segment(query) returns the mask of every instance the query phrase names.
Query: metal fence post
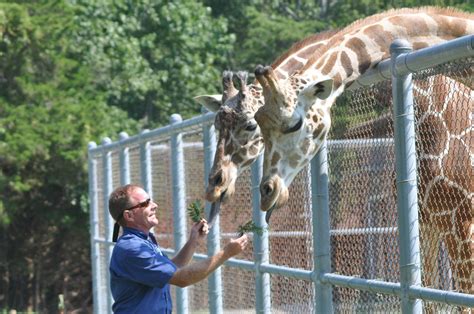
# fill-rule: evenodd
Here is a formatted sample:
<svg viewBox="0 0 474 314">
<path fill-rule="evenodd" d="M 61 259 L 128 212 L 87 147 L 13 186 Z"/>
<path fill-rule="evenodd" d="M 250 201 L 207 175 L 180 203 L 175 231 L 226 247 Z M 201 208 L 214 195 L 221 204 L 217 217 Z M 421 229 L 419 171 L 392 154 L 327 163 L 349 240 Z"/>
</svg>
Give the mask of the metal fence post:
<svg viewBox="0 0 474 314">
<path fill-rule="evenodd" d="M 103 218 L 105 222 L 105 234 L 106 246 L 107 266 L 110 260 L 112 254 L 113 246 L 111 243 L 113 231 L 113 219 L 110 215 L 108 209 L 108 198 L 113 190 L 112 160 L 112 154 L 109 150 L 102 155 L 103 161 L 103 172 L 104 176 L 103 185 Z M 108 300 L 107 311 L 111 312 L 112 309 L 113 299 L 110 289 L 110 275 L 107 267 L 106 275 L 107 281 L 106 285 L 108 294 Z M 105 137 L 102 142 L 102 145 L 105 146 L 112 143 L 111 138 Z"/>
<path fill-rule="evenodd" d="M 260 210 L 260 194 L 259 187 L 262 177 L 263 155 L 260 155 L 252 165 L 251 168 L 251 180 L 253 216 L 253 220 L 257 226 L 262 227 L 264 231 L 261 237 L 254 232 L 254 261 L 256 265 L 256 313 L 271 313 L 271 295 L 270 274 L 259 270 L 259 265 L 269 263 L 269 248 L 268 227 L 265 220 L 265 213 Z"/>
<path fill-rule="evenodd" d="M 418 213 L 417 182 L 416 171 L 417 167 L 415 139 L 415 128 L 412 83 L 412 73 L 400 75 L 396 73 L 397 58 L 404 53 L 409 53 L 412 49 L 408 42 L 400 40 L 395 40 L 390 47 L 392 67 L 392 81 L 394 128 L 396 167 L 397 206 L 399 230 L 400 256 L 400 281 L 402 290 L 401 299 L 403 313 L 422 313 L 422 303 L 420 299 L 410 299 L 408 292 L 410 286 L 421 286 Z"/>
<path fill-rule="evenodd" d="M 101 262 L 100 253 L 100 245 L 96 240 L 99 235 L 98 199 L 97 195 L 98 191 L 97 168 L 97 160 L 89 154 L 88 160 L 89 182 L 89 192 L 90 214 L 91 251 L 91 260 L 93 284 L 93 313 L 101 313 L 104 309 L 104 298 L 99 293 L 100 289 L 104 286 L 104 284 L 100 275 Z M 96 142 L 90 142 L 88 146 L 89 150 L 97 147 Z"/>
<path fill-rule="evenodd" d="M 313 241 L 313 248 L 314 270 L 313 277 L 315 294 L 315 313 L 322 314 L 333 313 L 332 294 L 332 285 L 321 282 L 321 275 L 331 272 L 330 235 L 329 202 L 328 181 L 327 140 L 325 140 L 322 145 L 319 151 L 311 161 L 311 183 L 312 205 Z"/>
<path fill-rule="evenodd" d="M 180 133 L 174 133 L 171 137 L 171 170 L 173 197 L 174 227 L 175 251 L 178 252 L 184 245 L 186 241 L 186 204 L 185 200 L 186 194 L 184 175 L 184 158 L 182 136 Z M 188 292 L 187 288 L 177 288 L 176 298 L 177 313 L 182 314 L 188 313 Z M 172 114 L 170 120 L 171 125 L 181 122 L 183 118 L 178 114 Z"/>
<path fill-rule="evenodd" d="M 130 183 L 130 171 L 129 152 L 129 148 L 124 146 L 122 146 L 120 150 L 120 179 L 121 185 L 125 185 Z M 128 138 L 128 134 L 125 132 L 121 132 L 119 135 L 119 140 L 122 141 L 126 140 Z"/>
<path fill-rule="evenodd" d="M 222 280 L 221 269 L 219 266 L 208 278 L 208 295 L 209 309 L 210 313 L 217 314 L 223 313 L 222 286 Z M 211 170 L 216 148 L 216 142 L 215 129 L 213 124 L 203 126 L 204 164 L 204 176 L 205 186 L 207 189 L 208 183 L 207 179 Z M 214 256 L 220 249 L 220 225 L 219 216 L 217 216 L 214 224 L 209 231 L 207 242 L 207 252 L 208 256 Z M 207 218 L 209 215 L 211 204 L 206 201 L 205 210 Z M 202 113 L 206 113 L 207 111 L 203 106 Z"/>
<path fill-rule="evenodd" d="M 152 181 L 151 174 L 151 150 L 149 142 L 144 142 L 140 144 L 140 163 L 141 175 L 141 179 L 144 189 L 149 195 L 151 197 L 153 197 Z M 139 134 L 142 135 L 148 133 L 150 130 L 146 129 Z"/>
</svg>

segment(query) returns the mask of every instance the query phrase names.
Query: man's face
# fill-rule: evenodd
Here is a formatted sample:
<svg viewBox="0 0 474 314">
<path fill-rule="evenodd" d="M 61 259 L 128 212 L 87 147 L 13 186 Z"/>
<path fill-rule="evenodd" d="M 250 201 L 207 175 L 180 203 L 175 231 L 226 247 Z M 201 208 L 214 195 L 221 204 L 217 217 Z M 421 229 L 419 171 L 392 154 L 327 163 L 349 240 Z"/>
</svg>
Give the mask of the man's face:
<svg viewBox="0 0 474 314">
<path fill-rule="evenodd" d="M 147 206 L 141 206 L 129 211 L 129 226 L 143 231 L 148 232 L 152 227 L 157 226 L 159 222 L 156 216 L 156 210 L 158 206 L 152 199 Z M 149 199 L 151 197 L 142 189 L 140 188 L 133 191 L 130 196 L 133 204 L 139 204 Z"/>
</svg>

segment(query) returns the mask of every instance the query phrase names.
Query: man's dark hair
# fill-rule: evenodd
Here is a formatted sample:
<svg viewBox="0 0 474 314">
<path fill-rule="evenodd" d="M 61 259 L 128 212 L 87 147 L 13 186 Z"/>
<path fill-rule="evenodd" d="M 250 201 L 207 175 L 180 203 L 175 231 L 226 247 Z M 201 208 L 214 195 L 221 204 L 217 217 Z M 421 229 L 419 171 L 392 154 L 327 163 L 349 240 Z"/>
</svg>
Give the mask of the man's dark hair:
<svg viewBox="0 0 474 314">
<path fill-rule="evenodd" d="M 109 212 L 114 219 L 114 220 L 118 222 L 122 216 L 122 212 L 126 209 L 134 205 L 130 199 L 130 195 L 133 191 L 142 187 L 138 185 L 132 184 L 126 184 L 128 185 L 121 186 L 117 188 L 110 194 L 109 199 Z"/>
</svg>

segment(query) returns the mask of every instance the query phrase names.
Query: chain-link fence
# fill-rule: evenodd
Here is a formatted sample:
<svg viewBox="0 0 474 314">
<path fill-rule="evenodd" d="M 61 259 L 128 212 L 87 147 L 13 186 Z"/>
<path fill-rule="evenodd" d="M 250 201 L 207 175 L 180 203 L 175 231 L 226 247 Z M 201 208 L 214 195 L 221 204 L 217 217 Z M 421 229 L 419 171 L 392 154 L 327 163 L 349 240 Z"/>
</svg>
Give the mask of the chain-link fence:
<svg viewBox="0 0 474 314">
<path fill-rule="evenodd" d="M 252 236 L 253 248 L 227 263 L 207 280 L 186 289 L 172 288 L 175 310 L 179 313 L 229 313 L 392 312 L 461 313 L 474 307 L 473 275 L 474 253 L 474 148 L 473 35 L 423 53 L 403 54 L 403 66 L 417 71 L 413 75 L 400 69 L 393 82 L 377 78 L 390 77 L 390 61 L 358 81 L 363 87 L 347 91 L 337 102 L 333 111 L 334 125 L 327 144 L 308 167 L 297 176 L 290 188 L 288 206 L 272 214 L 272 223 L 262 236 Z M 108 261 L 110 257 L 112 225 L 107 209 L 107 197 L 114 187 L 130 182 L 143 184 L 158 205 L 159 225 L 155 231 L 159 243 L 172 256 L 191 222 L 186 213 L 186 207 L 195 200 L 202 199 L 214 149 L 213 114 L 208 113 L 183 122 L 176 121 L 168 126 L 129 137 L 124 134 L 114 144 L 107 139 L 99 146 L 92 143 L 89 148 L 92 256 L 94 289 L 94 312 L 110 313 L 112 301 L 108 281 Z M 258 188 L 261 163 L 261 159 L 237 179 L 235 195 L 231 203 L 222 207 L 215 234 L 208 241 L 208 247 L 199 247 L 195 259 L 201 259 L 236 235 L 238 227 L 251 219 L 263 224 L 258 207 Z M 414 113 L 396 111 L 400 103 L 409 104 L 412 89 Z M 399 156 L 410 155 L 410 148 L 417 156 L 411 168 Z M 413 136 L 403 130 L 410 128 L 412 122 Z M 405 91 L 402 97 L 397 90 Z"/>
</svg>

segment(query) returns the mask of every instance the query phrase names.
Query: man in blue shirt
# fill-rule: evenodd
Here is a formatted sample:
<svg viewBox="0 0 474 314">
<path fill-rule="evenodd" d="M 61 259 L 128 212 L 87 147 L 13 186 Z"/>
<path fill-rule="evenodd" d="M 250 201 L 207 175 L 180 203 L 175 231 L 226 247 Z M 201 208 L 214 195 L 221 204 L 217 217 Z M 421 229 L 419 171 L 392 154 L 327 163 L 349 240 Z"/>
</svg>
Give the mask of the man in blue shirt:
<svg viewBox="0 0 474 314">
<path fill-rule="evenodd" d="M 171 260 L 162 252 L 154 236 L 149 230 L 158 225 L 159 221 L 156 216 L 157 205 L 140 186 L 130 184 L 118 188 L 112 192 L 109 198 L 109 212 L 116 222 L 114 237 L 118 232 L 119 225 L 123 227 L 123 234 L 118 240 L 113 250 L 110 265 L 110 281 L 112 293 L 114 300 L 113 309 L 114 313 L 171 313 L 172 307 L 170 288 L 170 284 L 180 287 L 188 286 L 204 279 L 227 260 L 243 251 L 247 247 L 248 239 L 246 234 L 237 239 L 233 239 L 217 254 L 204 260 L 189 264 L 198 245 L 208 234 L 208 226 L 205 218 L 192 226 L 189 239 L 180 251 Z"/>
</svg>

